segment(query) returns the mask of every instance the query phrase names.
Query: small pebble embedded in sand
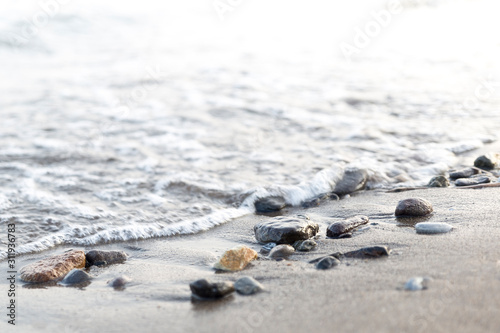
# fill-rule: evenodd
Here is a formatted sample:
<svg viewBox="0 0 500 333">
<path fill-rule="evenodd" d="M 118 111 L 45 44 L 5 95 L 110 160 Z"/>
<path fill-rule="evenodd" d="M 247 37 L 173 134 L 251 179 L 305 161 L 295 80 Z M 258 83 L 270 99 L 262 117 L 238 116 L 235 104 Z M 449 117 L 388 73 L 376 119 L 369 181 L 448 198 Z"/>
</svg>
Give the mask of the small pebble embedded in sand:
<svg viewBox="0 0 500 333">
<path fill-rule="evenodd" d="M 410 198 L 403 200 L 399 201 L 395 211 L 395 216 L 424 216 L 430 214 L 433 210 L 432 204 L 428 201 L 422 198 Z"/>
<path fill-rule="evenodd" d="M 314 240 L 310 239 L 308 240 L 303 240 L 294 242 L 292 246 L 294 247 L 296 251 L 299 251 L 306 252 L 310 251 L 317 246 L 317 244 Z"/>
<path fill-rule="evenodd" d="M 340 263 L 340 261 L 336 258 L 332 256 L 328 256 L 323 258 L 316 264 L 316 268 L 321 270 L 325 270 L 338 266 Z"/>
<path fill-rule="evenodd" d="M 408 291 L 417 291 L 427 289 L 429 284 L 430 278 L 424 277 L 414 277 L 410 279 L 405 283 L 404 289 Z"/>
<path fill-rule="evenodd" d="M 93 278 L 92 277 L 84 271 L 80 269 L 73 269 L 67 274 L 61 282 L 63 284 L 69 285 L 78 284 L 88 281 Z"/>
<path fill-rule="evenodd" d="M 270 251 L 269 256 L 271 258 L 285 258 L 294 253 L 295 249 L 291 246 L 286 244 L 282 244 L 275 247 Z"/>
<path fill-rule="evenodd" d="M 235 290 L 240 294 L 245 295 L 251 295 L 259 292 L 265 289 L 263 287 L 258 281 L 251 277 L 245 276 L 246 277 L 242 277 L 235 282 L 234 285 Z"/>
<path fill-rule="evenodd" d="M 422 223 L 417 223 L 415 226 L 417 233 L 422 234 L 433 234 L 446 233 L 452 230 L 453 228 L 454 227 L 446 223 L 434 222 L 420 222 Z"/>
</svg>

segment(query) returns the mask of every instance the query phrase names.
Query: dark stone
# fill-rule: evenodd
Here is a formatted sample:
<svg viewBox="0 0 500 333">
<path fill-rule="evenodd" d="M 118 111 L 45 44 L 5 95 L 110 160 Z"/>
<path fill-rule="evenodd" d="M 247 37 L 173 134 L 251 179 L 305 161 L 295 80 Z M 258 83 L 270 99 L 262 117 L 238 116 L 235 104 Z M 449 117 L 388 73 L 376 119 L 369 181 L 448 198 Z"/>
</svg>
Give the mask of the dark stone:
<svg viewBox="0 0 500 333">
<path fill-rule="evenodd" d="M 278 244 L 274 243 L 268 243 L 261 247 L 260 253 L 266 255 Z"/>
<path fill-rule="evenodd" d="M 477 158 L 474 162 L 474 166 L 479 168 L 488 170 L 493 169 L 499 166 L 500 162 L 500 154 L 496 153 L 488 153 L 490 154 L 483 155 Z"/>
<path fill-rule="evenodd" d="M 303 208 L 307 208 L 318 207 L 321 203 L 321 198 L 316 198 L 306 202 L 301 203 Z"/>
<path fill-rule="evenodd" d="M 335 222 L 329 225 L 327 229 L 327 237 L 337 238 L 341 235 L 348 233 L 356 228 L 369 222 L 369 218 L 367 216 L 359 215 L 347 219 L 343 221 L 339 222 Z"/>
<path fill-rule="evenodd" d="M 257 212 L 262 213 L 267 213 L 274 212 L 278 211 L 282 209 L 286 206 L 286 203 L 283 197 L 277 196 L 273 196 L 271 197 L 267 197 L 259 199 L 255 202 L 255 208 Z"/>
<path fill-rule="evenodd" d="M 455 171 L 449 173 L 450 179 L 468 178 L 478 173 L 477 169 L 471 168 L 466 168 L 464 169 L 463 169 Z"/>
<path fill-rule="evenodd" d="M 332 256 L 328 256 L 323 258 L 317 263 L 316 268 L 324 270 L 332 268 L 339 265 L 340 263 L 340 261 L 336 258 Z"/>
<path fill-rule="evenodd" d="M 420 198 L 410 198 L 403 200 L 399 201 L 398 205 L 397 205 L 395 213 L 396 216 L 424 216 L 430 214 L 433 210 L 432 204 L 428 201 L 424 199 Z"/>
<path fill-rule="evenodd" d="M 127 257 L 126 253 L 122 251 L 110 251 L 92 250 L 86 253 L 86 267 L 88 267 L 99 264 L 102 265 L 104 261 L 107 264 L 111 264 L 120 263 L 126 261 Z"/>
<path fill-rule="evenodd" d="M 364 170 L 356 168 L 345 169 L 345 171 L 342 179 L 337 183 L 333 192 L 339 195 L 343 195 L 352 193 L 358 190 L 362 190 L 365 186 L 367 181 L 367 172 Z"/>
<path fill-rule="evenodd" d="M 73 269 L 67 274 L 61 282 L 63 284 L 71 285 L 76 284 L 80 284 L 84 282 L 88 281 L 93 278 L 92 277 L 84 271 L 79 269 Z"/>
<path fill-rule="evenodd" d="M 491 178 L 487 176 L 478 176 L 480 177 L 465 178 L 461 178 L 456 180 L 455 183 L 456 186 L 466 186 L 482 184 L 491 182 Z"/>
<path fill-rule="evenodd" d="M 240 294 L 245 295 L 251 295 L 259 292 L 263 290 L 264 289 L 262 285 L 252 277 L 242 277 L 235 282 L 234 285 L 235 290 Z"/>
<path fill-rule="evenodd" d="M 383 257 L 384 256 L 388 256 L 390 253 L 390 249 L 389 249 L 385 246 L 373 246 L 371 247 L 367 247 L 357 250 L 344 253 L 344 256 L 348 258 L 366 258 L 366 259 Z"/>
<path fill-rule="evenodd" d="M 446 187 L 450 186 L 450 184 L 447 178 L 443 176 L 436 176 L 432 178 L 431 179 L 427 186 L 430 187 Z"/>
<path fill-rule="evenodd" d="M 346 233 L 342 234 L 337 237 L 338 239 L 347 238 L 351 238 L 353 237 L 352 233 Z"/>
<path fill-rule="evenodd" d="M 276 217 L 264 222 L 262 222 L 254 226 L 255 237 L 259 243 L 266 243 L 273 242 L 279 244 L 291 244 L 299 240 L 306 240 L 316 235 L 319 230 L 318 224 L 311 221 L 306 217 L 299 216 L 295 218 L 291 217 Z"/>
<path fill-rule="evenodd" d="M 337 253 L 333 253 L 327 256 L 323 256 L 309 261 L 309 263 L 316 263 L 323 259 L 323 258 L 328 257 L 333 257 L 339 260 L 342 258 L 343 254 L 340 252 L 335 252 Z"/>
<path fill-rule="evenodd" d="M 292 246 L 296 249 L 294 250 L 305 252 L 312 250 L 313 248 L 317 246 L 317 244 L 314 240 L 308 239 L 310 240 L 303 240 L 294 242 Z"/>
<path fill-rule="evenodd" d="M 127 276 L 123 275 L 123 276 L 118 277 L 108 282 L 108 285 L 114 288 L 124 288 L 127 283 L 131 282 L 131 279 Z"/>
<path fill-rule="evenodd" d="M 190 288 L 193 294 L 193 295 L 197 296 L 201 298 L 212 299 L 221 298 L 231 293 L 235 290 L 233 283 L 228 281 L 224 282 L 210 283 L 205 279 L 201 279 L 190 283 Z"/>
</svg>

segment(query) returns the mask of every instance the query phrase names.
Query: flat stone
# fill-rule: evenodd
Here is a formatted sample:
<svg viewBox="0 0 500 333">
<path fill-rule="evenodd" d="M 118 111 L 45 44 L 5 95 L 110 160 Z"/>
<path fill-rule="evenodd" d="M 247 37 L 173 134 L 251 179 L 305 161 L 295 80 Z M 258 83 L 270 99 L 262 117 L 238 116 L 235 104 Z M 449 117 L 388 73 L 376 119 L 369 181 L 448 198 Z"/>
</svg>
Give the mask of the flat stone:
<svg viewBox="0 0 500 333">
<path fill-rule="evenodd" d="M 274 243 L 268 243 L 264 245 L 263 245 L 260 251 L 260 253 L 265 255 L 269 254 L 269 252 L 278 244 Z"/>
<path fill-rule="evenodd" d="M 240 294 L 245 295 L 251 295 L 259 292 L 265 289 L 263 287 L 258 281 L 251 277 L 245 276 L 246 277 L 242 277 L 235 282 L 234 285 L 235 290 Z"/>
<path fill-rule="evenodd" d="M 423 290 L 428 288 L 428 284 L 430 280 L 429 278 L 423 277 L 414 277 L 410 279 L 405 283 L 404 289 L 408 291 L 416 291 Z"/>
<path fill-rule="evenodd" d="M 190 287 L 192 294 L 198 297 L 206 299 L 214 299 L 221 298 L 232 293 L 235 289 L 233 283 L 229 281 L 213 283 L 210 282 L 205 279 L 201 279 L 190 283 Z"/>
<path fill-rule="evenodd" d="M 269 254 L 269 257 L 274 258 L 285 258 L 294 253 L 295 249 L 291 246 L 286 244 L 280 244 L 282 245 L 278 245 L 271 250 Z"/>
<path fill-rule="evenodd" d="M 109 281 L 108 284 L 108 286 L 110 286 L 114 288 L 124 288 L 126 284 L 127 284 L 132 281 L 132 279 L 125 275 L 123 275 Z"/>
<path fill-rule="evenodd" d="M 424 216 L 430 214 L 433 210 L 432 204 L 428 201 L 422 198 L 411 198 L 399 201 L 395 211 L 395 216 Z"/>
<path fill-rule="evenodd" d="M 482 184 L 491 182 L 491 178 L 487 176 L 477 176 L 479 177 L 465 178 L 461 178 L 456 180 L 455 183 L 456 186 L 468 186 Z"/>
<path fill-rule="evenodd" d="M 390 254 L 390 250 L 388 247 L 384 246 L 370 246 L 372 247 L 367 247 L 357 250 L 348 252 L 343 254 L 345 257 L 350 258 L 363 258 L 368 259 L 377 258 L 385 256 L 387 256 Z"/>
<path fill-rule="evenodd" d="M 476 169 L 472 168 L 464 168 L 466 169 L 457 170 L 449 173 L 450 179 L 468 178 L 478 173 L 478 172 Z"/>
<path fill-rule="evenodd" d="M 369 222 L 368 216 L 358 215 L 339 222 L 335 222 L 329 225 L 327 229 L 327 237 L 337 238 L 342 235 L 350 232 L 356 228 Z"/>
<path fill-rule="evenodd" d="M 84 271 L 80 269 L 72 269 L 64 278 L 61 282 L 61 283 L 69 285 L 75 284 L 79 284 L 90 280 L 92 279 L 92 277 Z"/>
<path fill-rule="evenodd" d="M 272 197 L 267 197 L 259 199 L 255 202 L 255 208 L 257 212 L 264 213 L 276 212 L 282 209 L 286 206 L 286 203 L 283 197 L 277 196 L 270 196 Z"/>
<path fill-rule="evenodd" d="M 446 187 L 450 186 L 450 184 L 447 178 L 443 176 L 436 176 L 432 178 L 431 179 L 427 186 L 430 187 Z"/>
<path fill-rule="evenodd" d="M 483 155 L 477 158 L 474 162 L 474 166 L 483 169 L 488 169 L 486 170 L 497 168 L 500 164 L 500 154 L 498 153 L 488 153 L 490 154 Z"/>
<path fill-rule="evenodd" d="M 291 244 L 299 240 L 306 240 L 316 235 L 319 230 L 318 224 L 311 221 L 306 217 L 286 217 L 280 216 L 260 223 L 254 226 L 254 231 L 257 241 L 261 243 L 266 243 L 273 242 L 279 244 Z"/>
<path fill-rule="evenodd" d="M 62 254 L 49 257 L 23 267 L 20 271 L 20 278 L 26 282 L 41 283 L 59 279 L 63 277 L 74 268 L 85 268 L 85 255 L 84 251 L 78 250 L 69 250 Z"/>
<path fill-rule="evenodd" d="M 417 223 L 415 226 L 416 232 L 420 234 L 433 234 L 446 233 L 452 230 L 453 228 L 454 227 L 446 223 L 432 222 L 420 222 L 422 223 Z"/>
<path fill-rule="evenodd" d="M 350 168 L 345 170 L 344 174 L 342 179 L 337 183 L 333 192 L 339 195 L 343 195 L 352 193 L 358 190 L 364 189 L 367 179 L 367 172 L 364 170 L 356 168 Z"/>
<path fill-rule="evenodd" d="M 310 239 L 308 240 L 303 240 L 294 242 L 292 246 L 294 247 L 296 251 L 300 251 L 305 252 L 311 251 L 313 248 L 317 246 L 317 244 L 314 240 Z"/>
<path fill-rule="evenodd" d="M 319 269 L 324 270 L 332 268 L 338 266 L 340 263 L 340 261 L 336 258 L 332 256 L 327 256 L 318 261 L 317 265 L 316 263 L 316 268 Z"/>
<path fill-rule="evenodd" d="M 122 251 L 111 251 L 95 250 L 91 250 L 86 253 L 87 267 L 95 265 L 107 265 L 112 264 L 121 263 L 127 260 L 127 254 Z"/>
<path fill-rule="evenodd" d="M 218 261 L 214 264 L 214 268 L 219 270 L 230 271 L 239 271 L 245 268 L 251 261 L 255 260 L 258 256 L 257 252 L 252 249 L 244 245 L 240 245 L 236 247 L 225 252 Z"/>
</svg>

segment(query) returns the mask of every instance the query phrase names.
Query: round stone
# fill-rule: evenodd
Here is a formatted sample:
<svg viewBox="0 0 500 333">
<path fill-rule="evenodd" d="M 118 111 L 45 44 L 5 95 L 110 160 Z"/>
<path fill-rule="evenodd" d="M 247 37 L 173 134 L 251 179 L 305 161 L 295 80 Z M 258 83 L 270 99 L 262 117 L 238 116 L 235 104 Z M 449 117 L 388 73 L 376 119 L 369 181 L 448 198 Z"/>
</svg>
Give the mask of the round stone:
<svg viewBox="0 0 500 333">
<path fill-rule="evenodd" d="M 432 204 L 428 201 L 422 198 L 411 198 L 399 201 L 395 211 L 395 216 L 424 216 L 430 214 L 433 210 Z"/>
<path fill-rule="evenodd" d="M 432 222 L 420 222 L 422 223 L 417 223 L 415 226 L 417 233 L 422 234 L 433 234 L 446 233 L 452 230 L 453 228 L 452 226 L 446 223 Z"/>
</svg>

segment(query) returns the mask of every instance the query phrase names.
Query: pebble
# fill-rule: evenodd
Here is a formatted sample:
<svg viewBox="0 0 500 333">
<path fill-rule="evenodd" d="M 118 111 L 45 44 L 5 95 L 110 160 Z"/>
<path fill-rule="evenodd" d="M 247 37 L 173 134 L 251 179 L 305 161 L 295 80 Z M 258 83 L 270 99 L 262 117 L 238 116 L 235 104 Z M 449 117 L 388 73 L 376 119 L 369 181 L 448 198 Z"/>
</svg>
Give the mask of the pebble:
<svg viewBox="0 0 500 333">
<path fill-rule="evenodd" d="M 430 187 L 446 187 L 450 186 L 450 184 L 447 178 L 443 176 L 436 176 L 432 178 L 431 179 L 427 186 Z"/>
<path fill-rule="evenodd" d="M 108 286 L 110 286 L 114 288 L 124 288 L 124 286 L 128 283 L 132 281 L 132 279 L 125 275 L 122 275 L 108 282 Z"/>
<path fill-rule="evenodd" d="M 127 260 L 127 254 L 122 251 L 111 251 L 95 250 L 91 250 L 86 253 L 86 267 L 91 267 L 89 266 L 97 265 L 121 263 Z"/>
<path fill-rule="evenodd" d="M 480 177 L 466 178 L 461 178 L 456 180 L 455 183 L 456 186 L 466 186 L 482 184 L 491 182 L 491 178 L 487 176 L 478 176 Z"/>
<path fill-rule="evenodd" d="M 251 277 L 245 276 L 246 277 L 242 277 L 235 282 L 234 285 L 235 290 L 240 294 L 245 295 L 251 295 L 259 292 L 265 289 L 263 287 L 258 281 Z"/>
<path fill-rule="evenodd" d="M 455 171 L 449 173 L 449 175 L 451 179 L 468 178 L 478 173 L 478 172 L 476 169 L 472 168 L 466 168 L 464 169 L 463 169 Z"/>
<path fill-rule="evenodd" d="M 260 251 L 261 255 L 262 254 L 266 255 L 278 244 L 270 242 L 272 243 L 268 243 L 264 245 L 263 245 Z"/>
<path fill-rule="evenodd" d="M 369 222 L 369 218 L 367 216 L 359 215 L 347 219 L 343 221 L 330 224 L 327 229 L 327 237 L 337 238 L 342 235 L 348 233 L 356 228 Z"/>
<path fill-rule="evenodd" d="M 255 208 L 257 212 L 262 213 L 267 213 L 274 212 L 278 211 L 282 209 L 286 206 L 286 203 L 283 197 L 279 196 L 270 196 L 272 197 L 267 197 L 259 199 L 255 202 Z"/>
<path fill-rule="evenodd" d="M 318 224 L 313 222 L 306 216 L 288 217 L 280 216 L 260 223 L 254 226 L 255 237 L 259 243 L 266 243 L 273 242 L 279 244 L 291 244 L 299 240 L 306 240 L 316 235 L 319 230 Z"/>
<path fill-rule="evenodd" d="M 323 258 L 316 264 L 316 268 L 319 269 L 324 270 L 332 268 L 339 265 L 340 263 L 340 261 L 336 258 L 332 256 L 328 256 Z"/>
<path fill-rule="evenodd" d="M 490 154 L 483 155 L 477 158 L 474 162 L 474 166 L 483 169 L 493 169 L 499 166 L 500 164 L 500 154 L 498 153 L 488 153 Z"/>
<path fill-rule="evenodd" d="M 294 247 L 296 251 L 299 251 L 306 252 L 310 251 L 317 246 L 317 244 L 314 240 L 308 239 L 310 240 L 306 240 L 298 241 L 294 242 L 292 246 Z"/>
<path fill-rule="evenodd" d="M 333 192 L 339 195 L 343 195 L 352 193 L 358 190 L 364 189 L 367 179 L 367 172 L 364 170 L 356 168 L 350 168 L 345 170 L 344 174 L 342 179 L 337 183 Z"/>
<path fill-rule="evenodd" d="M 424 199 L 420 198 L 410 198 L 403 200 L 399 201 L 395 211 L 395 216 L 424 216 L 430 214 L 433 210 L 432 204 L 428 201 Z"/>
<path fill-rule="evenodd" d="M 258 256 L 257 252 L 252 249 L 244 245 L 240 245 L 236 247 L 225 252 L 218 261 L 214 264 L 214 268 L 219 270 L 230 271 L 239 271 L 245 268 L 251 261 L 255 260 Z"/>
<path fill-rule="evenodd" d="M 82 283 L 90 280 L 92 277 L 84 271 L 80 269 L 72 269 L 64 278 L 61 282 L 63 284 L 69 285 Z"/>
<path fill-rule="evenodd" d="M 233 283 L 229 281 L 213 283 L 210 282 L 205 279 L 200 279 L 189 284 L 192 294 L 198 297 L 206 299 L 214 299 L 221 298 L 232 293 L 235 289 Z"/>
<path fill-rule="evenodd" d="M 283 245 L 278 245 L 271 250 L 269 254 L 269 257 L 274 258 L 285 258 L 294 253 L 295 249 L 291 246 L 286 244 L 281 244 Z"/>
<path fill-rule="evenodd" d="M 372 247 L 367 247 L 357 250 L 348 252 L 343 254 L 345 257 L 352 258 L 367 258 L 365 259 L 377 258 L 385 256 L 388 256 L 391 252 L 389 248 L 385 246 L 370 246 Z"/>
<path fill-rule="evenodd" d="M 416 291 L 423 290 L 428 288 L 428 284 L 430 280 L 430 278 L 422 277 L 414 277 L 410 279 L 405 283 L 404 289 L 408 291 Z"/>
<path fill-rule="evenodd" d="M 446 233 L 452 230 L 453 228 L 452 226 L 446 223 L 432 222 L 420 222 L 422 223 L 417 223 L 415 226 L 416 232 L 420 234 L 433 234 Z"/>
<path fill-rule="evenodd" d="M 26 282 L 41 283 L 59 279 L 63 277 L 74 268 L 85 268 L 85 255 L 84 251 L 78 250 L 70 250 L 61 254 L 49 257 L 23 267 L 20 271 L 20 278 Z"/>
</svg>

